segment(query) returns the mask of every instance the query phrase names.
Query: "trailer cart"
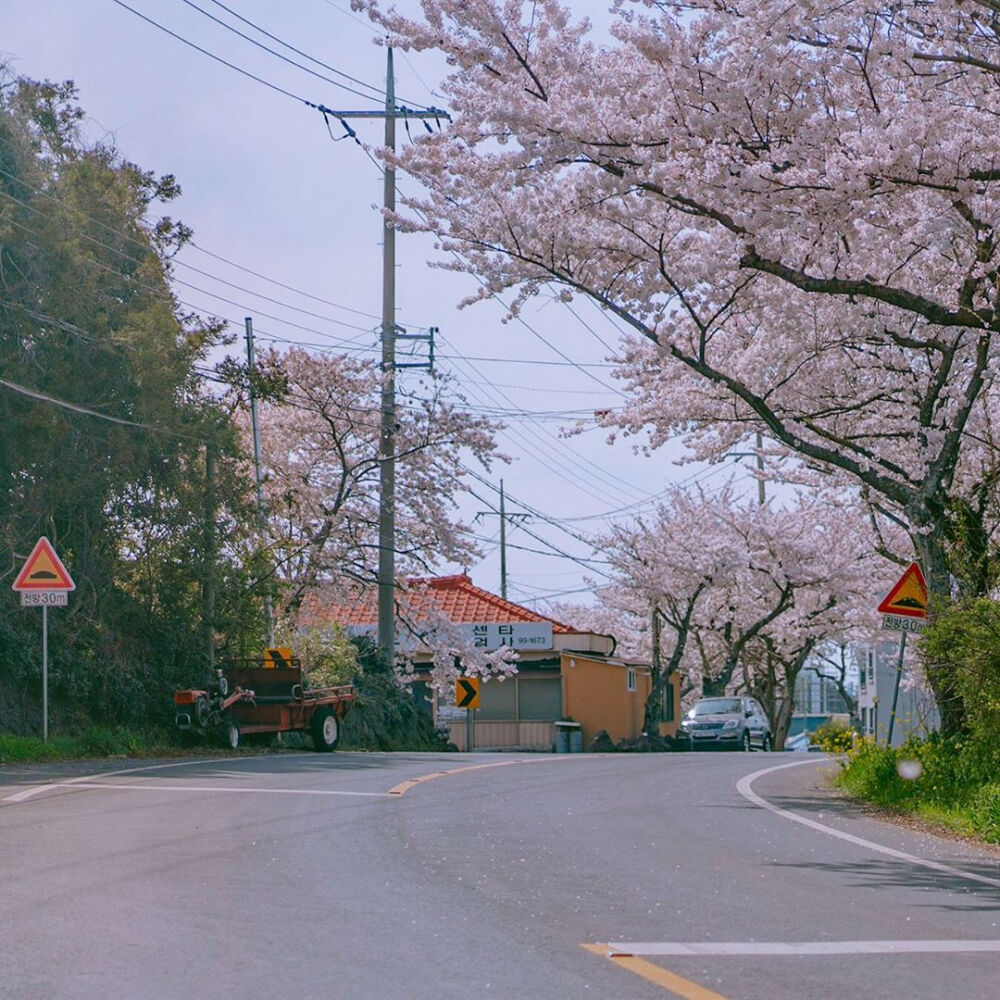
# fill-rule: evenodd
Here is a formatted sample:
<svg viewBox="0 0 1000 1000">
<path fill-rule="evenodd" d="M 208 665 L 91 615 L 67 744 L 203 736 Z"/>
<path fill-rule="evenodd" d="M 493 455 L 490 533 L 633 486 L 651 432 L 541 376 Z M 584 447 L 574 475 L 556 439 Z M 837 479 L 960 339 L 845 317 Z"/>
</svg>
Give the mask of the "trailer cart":
<svg viewBox="0 0 1000 1000">
<path fill-rule="evenodd" d="M 185 689 L 174 693 L 175 723 L 182 732 L 201 738 L 216 736 L 234 750 L 244 743 L 261 742 L 280 732 L 309 732 L 315 749 L 322 752 L 332 751 L 338 743 L 340 723 L 354 699 L 353 687 L 349 685 L 311 689 L 303 684 L 300 660 L 293 658 L 281 667 L 264 666 L 265 660 L 246 659 L 229 661 L 217 670 L 215 680 L 204 689 Z"/>
</svg>

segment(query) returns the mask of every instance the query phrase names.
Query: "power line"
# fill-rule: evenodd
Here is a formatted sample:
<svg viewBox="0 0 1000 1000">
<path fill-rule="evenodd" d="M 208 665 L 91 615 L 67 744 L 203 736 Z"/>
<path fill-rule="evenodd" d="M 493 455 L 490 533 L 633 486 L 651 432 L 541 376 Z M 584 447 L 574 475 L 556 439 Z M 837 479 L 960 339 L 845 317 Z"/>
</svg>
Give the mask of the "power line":
<svg viewBox="0 0 1000 1000">
<path fill-rule="evenodd" d="M 378 98 L 362 92 L 319 73 L 293 60 L 260 42 L 205 10 L 191 0 L 180 0 L 185 4 L 217 24 L 247 41 L 253 45 L 283 61 L 325 82 L 329 83 L 363 99 L 377 102 Z M 372 86 L 334 68 L 333 72 L 371 90 Z M 238 15 L 234 15 L 268 37 L 273 38 L 281 44 L 285 43 Z M 221 4 L 216 4 L 226 10 L 230 10 Z M 290 45 L 285 46 L 292 50 Z"/>
<path fill-rule="evenodd" d="M 175 257 L 170 262 L 255 297 L 330 323 L 365 333 L 373 333 L 373 327 L 364 327 L 307 310 L 229 281 L 213 273 L 189 264 Z M 107 232 L 148 253 L 150 248 L 148 244 L 89 215 L 81 209 L 37 188 L 0 167 L 0 174 L 22 185 L 35 194 L 73 212 Z M 377 318 L 373 315 L 312 294 L 290 286 L 231 261 L 200 246 L 194 248 L 231 266 L 301 295 L 361 316 Z M 87 234 L 80 234 L 86 239 L 137 265 L 141 265 L 141 259 Z M 54 216 L 4 191 L 0 191 L 0 196 L 5 197 L 29 211 L 51 221 L 57 221 Z M 171 280 L 225 302 L 249 309 L 244 303 L 235 302 L 170 274 Z M 259 313 L 324 337 L 331 335 L 307 326 L 298 325 L 283 319 Z M 10 220 L 14 224 L 28 230 L 23 224 Z M 356 338 L 339 343 L 351 344 Z"/>
<path fill-rule="evenodd" d="M 156 425 L 133 421 L 102 413 L 29 388 L 0 377 L 0 384 L 13 391 L 36 400 L 44 402 L 84 415 L 119 425 L 146 430 L 192 440 L 203 440 L 192 435 Z"/>
<path fill-rule="evenodd" d="M 285 283 L 236 262 L 204 247 L 193 240 L 190 240 L 181 247 L 181 251 L 191 248 L 236 269 L 304 297 L 351 313 L 373 319 L 380 318 L 375 314 L 366 312 L 314 294 Z M 111 226 L 44 190 L 36 187 L 14 174 L 0 167 L 0 176 L 4 176 L 26 188 L 34 194 L 74 212 L 82 218 L 144 251 L 149 251 L 148 243 Z M 279 301 L 236 285 L 212 273 L 196 267 L 175 256 L 170 262 L 254 295 L 275 302 Z M 23 206 L 41 214 L 40 210 L 7 194 L 11 198 Z M 287 303 L 280 303 L 291 309 L 299 308 Z M 124 254 L 115 247 L 115 252 Z"/>
<path fill-rule="evenodd" d="M 230 62 L 176 33 L 126 4 L 121 0 L 112 0 L 112 2 L 179 41 L 240 74 L 274 91 L 313 108 L 318 106 L 304 98 L 264 79 Z"/>
<path fill-rule="evenodd" d="M 380 88 L 370 84 L 312 56 L 262 28 L 254 22 L 246 18 L 217 0 L 209 0 L 214 4 L 241 22 L 251 27 L 258 32 L 315 64 L 374 92 L 375 96 L 370 99 L 382 103 L 382 94 Z M 428 106 L 404 100 L 405 103 L 424 110 L 429 110 Z M 205 12 L 207 16 L 212 17 Z"/>
<path fill-rule="evenodd" d="M 590 572 L 595 572 L 608 579 L 614 579 L 611 575 L 599 569 L 595 568 L 597 564 L 610 565 L 609 561 L 601 560 L 592 560 L 571 555 L 547 540 L 533 532 L 522 524 L 519 529 L 550 549 L 553 553 L 578 564 Z M 470 494 L 484 504 L 491 506 L 489 501 L 470 489 Z"/>
<path fill-rule="evenodd" d="M 228 265 L 260 279 L 312 300 L 368 318 L 379 320 L 378 315 L 344 305 L 340 303 L 318 296 L 282 282 L 231 260 L 205 248 L 192 239 L 181 250 L 189 247 Z M 188 267 L 179 258 L 174 258 L 175 262 Z"/>
<path fill-rule="evenodd" d="M 530 426 L 532 421 L 528 420 L 520 433 L 516 435 L 521 447 L 538 458 L 537 448 L 543 449 L 545 457 L 541 460 L 551 471 L 560 470 L 567 483 L 577 484 L 582 480 L 588 480 L 595 485 L 591 492 L 601 493 L 610 486 L 620 494 L 613 499 L 610 494 L 606 496 L 607 503 L 612 504 L 619 500 L 622 484 L 635 495 L 641 492 L 624 481 L 613 482 L 617 477 L 608 476 L 600 468 L 594 469 L 591 464 L 580 461 L 578 456 L 561 441 L 558 451 L 549 444 L 547 431 L 540 426 L 535 430 Z M 488 388 L 486 395 L 514 405 L 509 396 L 502 392 L 495 392 Z M 571 456 L 570 461 L 576 460 L 576 464 L 570 464 L 563 459 L 565 455 Z M 474 366 L 468 365 L 472 370 L 482 376 Z M 442 337 L 442 342 L 448 342 Z"/>
</svg>

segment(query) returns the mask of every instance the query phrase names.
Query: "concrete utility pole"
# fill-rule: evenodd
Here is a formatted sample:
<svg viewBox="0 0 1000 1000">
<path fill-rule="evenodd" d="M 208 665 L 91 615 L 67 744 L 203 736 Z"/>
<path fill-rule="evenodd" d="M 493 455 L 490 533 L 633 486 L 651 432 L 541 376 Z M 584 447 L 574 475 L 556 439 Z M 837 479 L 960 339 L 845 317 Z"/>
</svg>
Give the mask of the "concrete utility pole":
<svg viewBox="0 0 1000 1000">
<path fill-rule="evenodd" d="M 257 515 L 259 536 L 262 541 L 265 537 L 266 527 L 262 487 L 261 452 L 257 400 L 253 382 L 253 372 L 255 361 L 254 354 L 253 317 L 245 317 L 245 325 L 248 365 L 248 381 L 251 412 L 252 434 L 255 466 Z M 267 628 L 267 648 L 274 648 L 273 608 L 269 591 L 265 591 L 264 599 Z"/>
<path fill-rule="evenodd" d="M 765 491 L 763 451 L 763 441 L 761 432 L 756 432 L 756 459 L 758 471 L 760 475 L 758 481 L 758 497 L 759 505 L 763 506 L 766 500 Z"/>
<path fill-rule="evenodd" d="M 381 367 L 383 379 L 381 392 L 380 469 L 379 558 L 378 579 L 378 645 L 381 652 L 391 660 L 394 653 L 395 504 L 395 252 L 395 228 L 387 213 L 395 212 L 395 170 L 387 161 L 384 172 L 383 201 L 385 214 L 383 218 L 383 288 L 381 342 Z M 384 146 L 395 153 L 395 111 L 394 76 L 392 48 L 388 46 L 387 55 Z"/>
<path fill-rule="evenodd" d="M 499 514 L 500 522 L 500 543 L 501 565 L 500 569 L 501 583 L 501 597 L 507 600 L 507 570 L 506 547 L 506 527 L 507 521 L 523 521 L 528 518 L 528 514 L 507 514 L 505 507 L 505 496 L 503 482 L 501 478 L 499 491 L 500 497 L 499 510 L 481 511 L 476 514 L 475 518 L 476 522 L 482 517 L 494 514 Z"/>
<path fill-rule="evenodd" d="M 394 652 L 395 508 L 395 442 L 396 420 L 395 391 L 395 345 L 397 334 L 395 320 L 395 227 L 389 216 L 395 209 L 395 170 L 388 161 L 384 170 L 383 199 L 383 291 L 381 329 L 381 368 L 383 373 L 379 449 L 380 486 L 378 592 L 378 649 L 391 660 Z M 385 119 L 384 146 L 394 155 L 396 146 L 396 120 L 400 118 L 431 119 L 448 118 L 447 113 L 435 108 L 419 111 L 396 107 L 394 87 L 393 50 L 388 45 L 384 111 L 336 111 L 321 107 L 322 112 L 338 119 L 350 136 L 355 134 L 345 121 L 350 118 Z"/>
<path fill-rule="evenodd" d="M 736 452 L 728 453 L 727 457 L 736 458 L 751 457 L 755 458 L 759 475 L 757 484 L 758 488 L 758 502 L 759 506 L 764 506 L 766 499 L 764 473 L 763 446 L 763 440 L 761 432 L 757 431 L 755 435 L 755 452 Z"/>
</svg>

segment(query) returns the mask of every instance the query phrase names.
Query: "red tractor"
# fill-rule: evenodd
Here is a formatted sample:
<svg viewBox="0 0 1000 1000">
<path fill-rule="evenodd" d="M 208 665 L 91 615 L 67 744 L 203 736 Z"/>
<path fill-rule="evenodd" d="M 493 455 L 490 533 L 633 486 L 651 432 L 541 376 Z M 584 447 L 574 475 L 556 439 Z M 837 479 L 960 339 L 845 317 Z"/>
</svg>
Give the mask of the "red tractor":
<svg viewBox="0 0 1000 1000">
<path fill-rule="evenodd" d="M 352 685 L 323 688 L 304 687 L 300 661 L 295 658 L 280 659 L 281 666 L 270 666 L 268 660 L 233 660 L 216 670 L 216 676 L 206 689 L 188 689 L 174 692 L 175 723 L 182 732 L 203 738 L 215 735 L 222 738 L 223 744 L 233 749 L 245 744 L 268 742 L 278 732 L 310 732 L 315 750 L 323 752 L 333 751 L 338 743 L 340 723 L 355 698 Z"/>
</svg>

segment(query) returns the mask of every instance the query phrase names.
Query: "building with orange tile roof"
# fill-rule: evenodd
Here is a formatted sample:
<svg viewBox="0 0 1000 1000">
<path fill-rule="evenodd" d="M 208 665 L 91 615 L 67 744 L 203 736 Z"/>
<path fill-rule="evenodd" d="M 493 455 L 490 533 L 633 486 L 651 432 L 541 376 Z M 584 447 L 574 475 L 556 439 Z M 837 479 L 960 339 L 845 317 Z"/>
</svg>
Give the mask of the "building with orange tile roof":
<svg viewBox="0 0 1000 1000">
<path fill-rule="evenodd" d="M 518 651 L 518 673 L 509 679 L 484 682 L 480 689 L 480 707 L 474 712 L 473 748 L 551 749 L 556 743 L 557 723 L 572 715 L 586 744 L 603 728 L 615 740 L 637 737 L 641 732 L 646 699 L 651 687 L 649 666 L 615 658 L 615 637 L 576 628 L 477 587 L 467 574 L 412 579 L 399 584 L 396 601 L 411 633 L 419 630 L 420 622 L 441 616 L 468 631 L 475 644 L 491 650 L 508 644 Z M 303 624 L 337 623 L 350 635 L 375 634 L 377 626 L 377 596 L 372 589 L 335 600 L 321 593 L 310 594 L 302 605 Z M 429 669 L 430 652 L 415 646 L 410 651 L 417 670 L 412 685 L 414 697 L 434 713 L 437 722 L 448 725 L 454 743 L 466 750 L 468 728 L 466 712 L 435 698 L 420 671 Z M 672 685 L 666 732 L 673 733 L 679 714 L 679 685 Z"/>
</svg>

